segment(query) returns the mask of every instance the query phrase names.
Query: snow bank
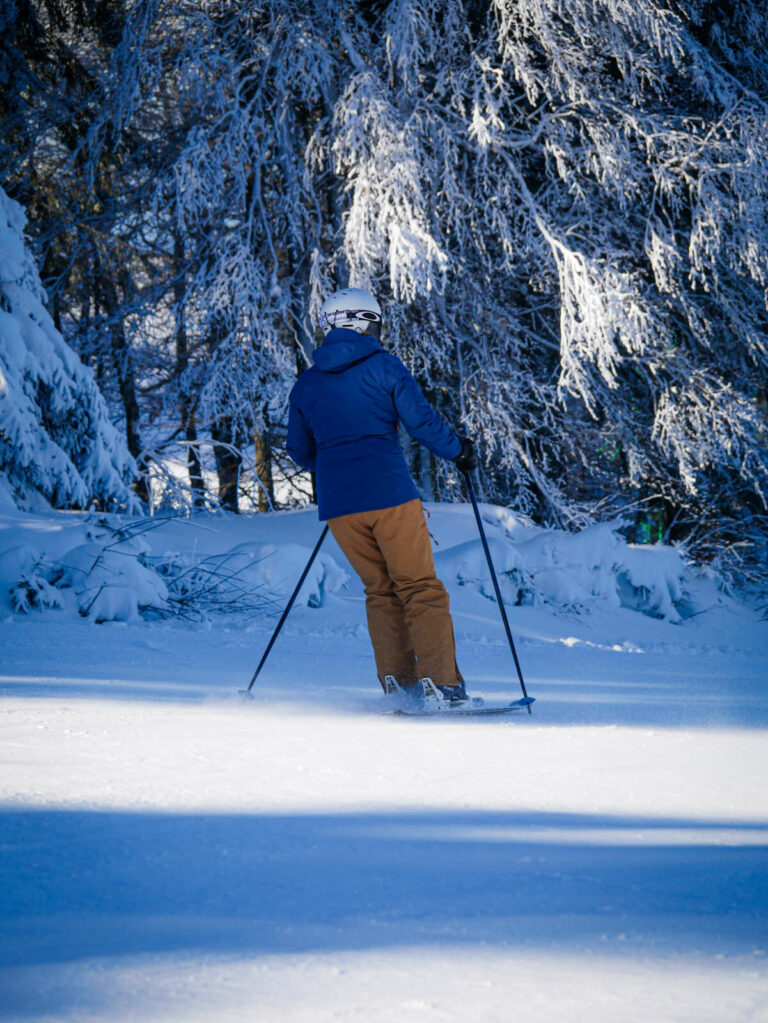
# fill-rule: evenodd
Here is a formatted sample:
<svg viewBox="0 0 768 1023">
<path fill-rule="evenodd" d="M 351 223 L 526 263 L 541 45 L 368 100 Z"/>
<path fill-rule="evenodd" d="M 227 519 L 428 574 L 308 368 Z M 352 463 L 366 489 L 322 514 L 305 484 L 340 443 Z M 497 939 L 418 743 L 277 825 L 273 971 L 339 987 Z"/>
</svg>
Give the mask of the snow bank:
<svg viewBox="0 0 768 1023">
<path fill-rule="evenodd" d="M 719 599 L 714 586 L 698 578 L 684 560 L 678 548 L 662 545 L 643 547 L 628 544 L 619 532 L 620 522 L 601 523 L 572 534 L 563 531 L 539 529 L 504 509 L 483 506 L 483 518 L 503 531 L 503 538 L 489 536 L 489 546 L 505 602 L 512 604 L 539 604 L 570 611 L 585 611 L 598 605 L 607 608 L 623 607 L 672 622 L 678 622 Z M 445 581 L 455 580 L 461 586 L 472 586 L 489 599 L 496 599 L 480 539 L 458 545 L 436 555 L 437 574 Z"/>
<path fill-rule="evenodd" d="M 310 549 L 294 543 L 247 543 L 242 543 L 223 553 L 202 558 L 190 553 L 168 553 L 152 562 L 154 569 L 168 581 L 171 606 L 193 617 L 203 617 L 210 612 L 256 614 L 281 609 L 292 592 L 310 556 Z M 330 555 L 321 552 L 316 558 L 297 598 L 298 603 L 313 607 L 322 607 L 326 594 L 338 591 L 346 582 L 347 576 Z"/>
<path fill-rule="evenodd" d="M 17 512 L 1 517 L 8 524 L 0 530 L 0 611 L 65 611 L 96 621 L 129 621 L 138 618 L 179 617 L 198 622 L 224 614 L 251 619 L 282 610 L 309 559 L 317 527 L 313 513 L 271 515 L 266 536 L 262 516 L 240 516 L 233 521 L 201 516 L 195 523 L 180 519 L 138 519 L 117 515 L 81 516 L 59 514 L 57 529 L 50 514 L 36 517 Z M 675 623 L 724 600 L 712 580 L 703 579 L 684 559 L 680 549 L 667 546 L 639 547 L 628 544 L 618 531 L 619 522 L 602 523 L 576 533 L 542 529 L 507 509 L 483 504 L 482 513 L 504 600 L 509 605 L 536 605 L 571 614 L 623 608 Z M 447 586 L 472 587 L 489 600 L 496 599 L 471 509 L 465 505 L 432 506 L 431 528 L 436 532 L 436 571 Z M 349 579 L 331 539 L 316 558 L 299 595 L 300 605 L 322 607 L 328 595 L 341 591 Z"/>
<path fill-rule="evenodd" d="M 97 543 L 79 545 L 67 553 L 62 560 L 56 582 L 57 587 L 62 590 L 70 590 L 76 597 L 79 614 L 97 621 L 127 621 L 137 619 L 139 609 L 164 608 L 168 596 L 166 586 L 157 574 L 148 569 L 140 559 L 150 550 L 141 538 L 130 537 L 107 546 Z"/>
<path fill-rule="evenodd" d="M 67 610 L 97 622 L 136 620 L 140 611 L 150 609 L 161 610 L 167 606 L 168 593 L 164 581 L 141 561 L 150 548 L 141 537 L 117 537 L 101 542 L 92 541 L 74 546 L 58 560 L 50 560 L 43 551 L 26 545 L 13 548 L 0 554 L 0 579 L 16 578 L 6 591 L 8 602 L 15 611 L 28 612 L 34 608 Z"/>
<path fill-rule="evenodd" d="M 303 546 L 291 543 L 243 543 L 233 549 L 232 556 L 246 563 L 255 578 L 272 592 L 286 598 L 291 594 L 307 563 L 310 551 Z M 321 552 L 317 556 L 297 598 L 300 603 L 313 607 L 322 606 L 324 594 L 338 591 L 347 581 L 348 575 L 330 555 Z"/>
<path fill-rule="evenodd" d="M 42 547 L 24 543 L 0 549 L 0 610 L 22 612 L 52 610 L 74 614 L 97 622 L 134 620 L 138 618 L 179 617 L 200 621 L 213 614 L 248 615 L 262 614 L 281 609 L 298 581 L 310 555 L 310 549 L 295 543 L 241 543 L 222 553 L 204 555 L 193 552 L 168 551 L 153 556 L 146 536 L 153 526 L 125 519 L 121 528 L 119 517 L 111 516 L 95 526 L 87 525 L 71 531 L 71 539 L 79 541 L 51 555 Z M 322 607 L 326 594 L 338 591 L 348 578 L 330 554 L 320 553 L 315 560 L 297 600 L 310 607 Z"/>
</svg>

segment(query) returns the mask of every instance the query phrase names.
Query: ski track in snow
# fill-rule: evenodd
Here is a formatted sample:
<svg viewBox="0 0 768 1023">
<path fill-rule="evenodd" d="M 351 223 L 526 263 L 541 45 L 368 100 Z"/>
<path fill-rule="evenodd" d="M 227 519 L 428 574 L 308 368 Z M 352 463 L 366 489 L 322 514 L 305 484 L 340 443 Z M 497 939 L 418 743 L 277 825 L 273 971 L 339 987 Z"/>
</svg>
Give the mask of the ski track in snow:
<svg viewBox="0 0 768 1023">
<path fill-rule="evenodd" d="M 405 720 L 383 716 L 372 673 L 361 594 L 352 584 L 317 608 L 295 607 L 248 705 L 238 699 L 276 622 L 271 617 L 237 629 L 225 620 L 199 628 L 155 622 L 92 624 L 52 613 L 0 620 L 0 1019 L 26 1021 L 441 1021 L 768 1021 L 768 748 L 768 627 L 747 611 L 724 606 L 675 626 L 625 609 L 563 616 L 533 606 L 509 609 L 534 710 L 511 719 Z M 460 659 L 470 690 L 490 696 L 519 695 L 496 606 L 470 586 L 451 586 Z M 219 522 L 225 550 L 245 539 L 312 545 L 318 529 L 312 513 Z M 456 509 L 434 510 L 430 524 L 445 548 L 462 540 Z"/>
</svg>

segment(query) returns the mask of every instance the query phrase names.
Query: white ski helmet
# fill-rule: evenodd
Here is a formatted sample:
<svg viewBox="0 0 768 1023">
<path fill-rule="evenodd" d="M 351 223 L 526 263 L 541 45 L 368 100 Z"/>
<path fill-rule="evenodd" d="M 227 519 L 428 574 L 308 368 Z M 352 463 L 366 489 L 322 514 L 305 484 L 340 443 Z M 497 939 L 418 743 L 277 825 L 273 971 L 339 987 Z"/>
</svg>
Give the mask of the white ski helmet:
<svg viewBox="0 0 768 1023">
<path fill-rule="evenodd" d="M 318 319 L 318 325 L 325 336 L 335 327 L 344 327 L 362 334 L 368 333 L 378 338 L 381 324 L 381 309 L 375 297 L 364 289 L 348 288 L 333 293 L 323 304 Z"/>
</svg>

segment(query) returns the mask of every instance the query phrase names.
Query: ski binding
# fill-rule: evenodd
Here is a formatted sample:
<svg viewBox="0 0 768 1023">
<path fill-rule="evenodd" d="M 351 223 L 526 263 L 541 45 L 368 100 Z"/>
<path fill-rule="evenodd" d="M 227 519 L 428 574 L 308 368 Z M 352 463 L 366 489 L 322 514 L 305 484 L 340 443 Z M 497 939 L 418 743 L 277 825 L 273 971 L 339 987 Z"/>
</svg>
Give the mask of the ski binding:
<svg viewBox="0 0 768 1023">
<path fill-rule="evenodd" d="M 393 676 L 386 676 L 386 713 L 403 716 L 426 717 L 424 716 L 464 717 L 502 715 L 526 709 L 530 712 L 534 698 L 526 696 L 516 700 L 487 702 L 481 698 L 471 698 L 462 702 L 452 703 L 446 700 L 431 680 L 427 679 L 423 680 L 421 689 L 415 693 L 401 688 Z"/>
</svg>

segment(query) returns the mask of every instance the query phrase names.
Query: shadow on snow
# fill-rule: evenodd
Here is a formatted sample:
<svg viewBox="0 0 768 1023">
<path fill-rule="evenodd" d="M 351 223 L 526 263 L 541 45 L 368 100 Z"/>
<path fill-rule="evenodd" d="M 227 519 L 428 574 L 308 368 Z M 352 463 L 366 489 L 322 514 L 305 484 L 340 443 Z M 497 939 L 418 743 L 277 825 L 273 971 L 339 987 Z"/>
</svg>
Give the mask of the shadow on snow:
<svg viewBox="0 0 768 1023">
<path fill-rule="evenodd" d="M 768 825 L 538 813 L 450 812 L 302 814 L 183 814 L 6 810 L 0 813 L 0 966 L 41 966 L 87 958 L 184 951 L 250 955 L 452 944 L 575 951 L 587 948 L 605 953 L 751 954 L 766 936 Z"/>
</svg>

